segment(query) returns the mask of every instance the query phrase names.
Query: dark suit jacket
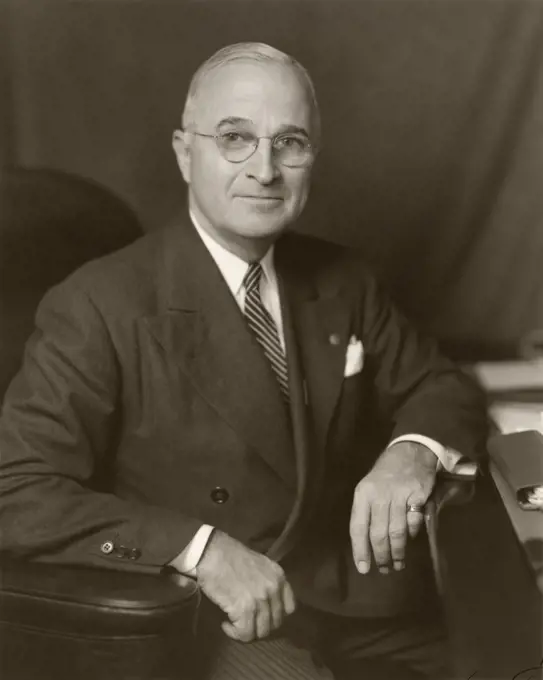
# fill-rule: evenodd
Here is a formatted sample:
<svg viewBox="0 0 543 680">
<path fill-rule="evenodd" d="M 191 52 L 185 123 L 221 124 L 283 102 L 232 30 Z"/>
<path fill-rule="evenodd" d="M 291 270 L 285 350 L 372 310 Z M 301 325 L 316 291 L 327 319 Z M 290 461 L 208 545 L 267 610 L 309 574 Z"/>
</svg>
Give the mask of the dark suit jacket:
<svg viewBox="0 0 543 680">
<path fill-rule="evenodd" d="M 348 521 L 353 489 L 388 438 L 417 431 L 471 456 L 477 456 L 485 437 L 484 402 L 478 390 L 438 353 L 434 343 L 419 336 L 387 301 L 357 255 L 339 246 L 295 235 L 286 235 L 276 244 L 276 263 L 284 313 L 292 407 L 287 414 L 273 373 L 211 257 L 192 227 L 187 224 L 143 237 L 130 247 L 84 267 L 48 293 L 37 311 L 36 330 L 27 347 L 24 364 L 7 393 L 0 428 L 1 465 L 0 506 L 4 550 L 16 556 L 68 563 L 157 572 L 183 549 L 203 522 L 209 523 L 282 562 L 301 597 L 326 607 L 372 615 L 389 614 L 418 606 L 427 584 L 424 537 L 409 546 L 408 568 L 399 574 L 359 576 L 353 568 L 348 539 Z M 344 379 L 345 350 L 352 334 L 363 340 L 366 361 L 361 374 Z"/>
</svg>

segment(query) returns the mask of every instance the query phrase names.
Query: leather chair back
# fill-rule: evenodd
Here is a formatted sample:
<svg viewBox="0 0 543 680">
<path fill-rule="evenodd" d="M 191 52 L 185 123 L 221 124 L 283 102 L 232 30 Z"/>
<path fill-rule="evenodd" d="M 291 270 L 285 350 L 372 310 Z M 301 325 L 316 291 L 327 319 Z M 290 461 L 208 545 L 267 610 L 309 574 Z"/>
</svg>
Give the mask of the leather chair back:
<svg viewBox="0 0 543 680">
<path fill-rule="evenodd" d="M 46 291 L 84 263 L 127 245 L 143 232 L 134 213 L 122 200 L 95 182 L 56 170 L 14 167 L 0 170 L 0 400 L 19 366 L 25 343 L 33 328 L 35 308 Z"/>
</svg>

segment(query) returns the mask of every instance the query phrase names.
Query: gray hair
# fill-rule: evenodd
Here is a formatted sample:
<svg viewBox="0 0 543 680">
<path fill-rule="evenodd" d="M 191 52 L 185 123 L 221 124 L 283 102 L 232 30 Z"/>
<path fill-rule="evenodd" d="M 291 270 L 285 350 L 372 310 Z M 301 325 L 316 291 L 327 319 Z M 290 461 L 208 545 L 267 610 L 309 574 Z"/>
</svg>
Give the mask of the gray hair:
<svg viewBox="0 0 543 680">
<path fill-rule="evenodd" d="M 184 130 L 194 123 L 193 115 L 198 94 L 207 76 L 214 70 L 228 63 L 238 60 L 249 60 L 286 65 L 294 70 L 309 94 L 312 110 L 312 125 L 314 129 L 315 143 L 319 144 L 321 128 L 320 113 L 314 84 L 307 70 L 293 57 L 265 43 L 249 42 L 241 42 L 223 47 L 206 60 L 196 71 L 190 83 L 182 117 L 182 123 Z"/>
</svg>

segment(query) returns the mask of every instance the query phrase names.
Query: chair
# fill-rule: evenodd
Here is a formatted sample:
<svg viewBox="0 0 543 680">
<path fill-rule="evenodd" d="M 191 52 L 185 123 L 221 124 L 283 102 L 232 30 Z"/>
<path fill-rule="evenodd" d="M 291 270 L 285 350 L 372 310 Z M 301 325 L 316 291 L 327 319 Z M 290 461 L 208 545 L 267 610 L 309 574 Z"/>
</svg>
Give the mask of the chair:
<svg viewBox="0 0 543 680">
<path fill-rule="evenodd" d="M 151 576 L 5 560 L 0 563 L 0 675 L 6 680 L 60 679 L 145 680 L 187 680 L 191 678 L 193 627 L 199 594 L 195 583 L 188 579 L 173 580 Z M 513 530 L 488 471 L 484 469 L 478 481 L 441 480 L 429 504 L 427 526 L 436 577 L 448 619 L 459 678 L 467 678 L 477 670 L 477 680 L 490 668 L 490 678 L 506 677 L 503 665 L 532 664 L 535 660 L 538 609 L 534 599 L 535 591 Z M 31 331 L 34 310 L 44 291 L 86 261 L 127 244 L 141 233 L 139 225 L 131 211 L 116 197 L 92 182 L 52 170 L 11 168 L 0 174 L 0 269 L 1 275 L 0 396 L 17 369 L 24 342 Z M 520 596 L 507 598 L 505 611 L 503 594 L 513 583 Z M 515 653 L 507 655 L 508 643 Z"/>
<path fill-rule="evenodd" d="M 24 345 L 33 328 L 33 316 L 37 304 L 47 289 L 57 283 L 85 262 L 124 246 L 141 234 L 141 229 L 133 213 L 123 202 L 99 185 L 62 172 L 46 169 L 15 168 L 0 169 L 0 311 L 2 322 L 0 329 L 0 395 L 4 394 L 10 380 L 18 369 Z"/>
<path fill-rule="evenodd" d="M 188 579 L 178 581 L 137 574 L 114 573 L 97 569 L 71 568 L 2 559 L 0 566 L 0 675 L 4 680 L 61 679 L 181 679 L 180 669 L 186 668 L 191 647 L 192 623 L 198 600 L 197 586 Z M 126 245 L 141 235 L 141 228 L 133 212 L 118 198 L 96 183 L 61 172 L 47 169 L 8 168 L 0 172 L 0 398 L 18 368 L 24 344 L 32 329 L 34 310 L 45 291 L 85 262 Z"/>
<path fill-rule="evenodd" d="M 491 465 L 484 465 L 476 481 L 443 481 L 436 491 L 429 519 L 429 533 L 435 570 L 449 632 L 455 679 L 505 680 L 541 677 L 543 652 L 543 594 L 538 586 L 537 575 L 529 563 L 526 546 L 519 540 L 491 472 Z M 506 439 L 509 435 L 498 435 L 494 438 Z"/>
</svg>

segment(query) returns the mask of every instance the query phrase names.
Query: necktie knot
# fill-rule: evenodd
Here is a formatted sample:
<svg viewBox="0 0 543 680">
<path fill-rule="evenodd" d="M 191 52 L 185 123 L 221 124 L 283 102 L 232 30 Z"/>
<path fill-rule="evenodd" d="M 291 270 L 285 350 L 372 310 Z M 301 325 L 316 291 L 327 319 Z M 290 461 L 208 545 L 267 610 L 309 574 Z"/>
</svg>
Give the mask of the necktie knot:
<svg viewBox="0 0 543 680">
<path fill-rule="evenodd" d="M 254 291 L 259 291 L 259 287 L 262 274 L 262 267 L 259 261 L 250 263 L 244 278 L 243 284 L 247 293 Z"/>
</svg>

